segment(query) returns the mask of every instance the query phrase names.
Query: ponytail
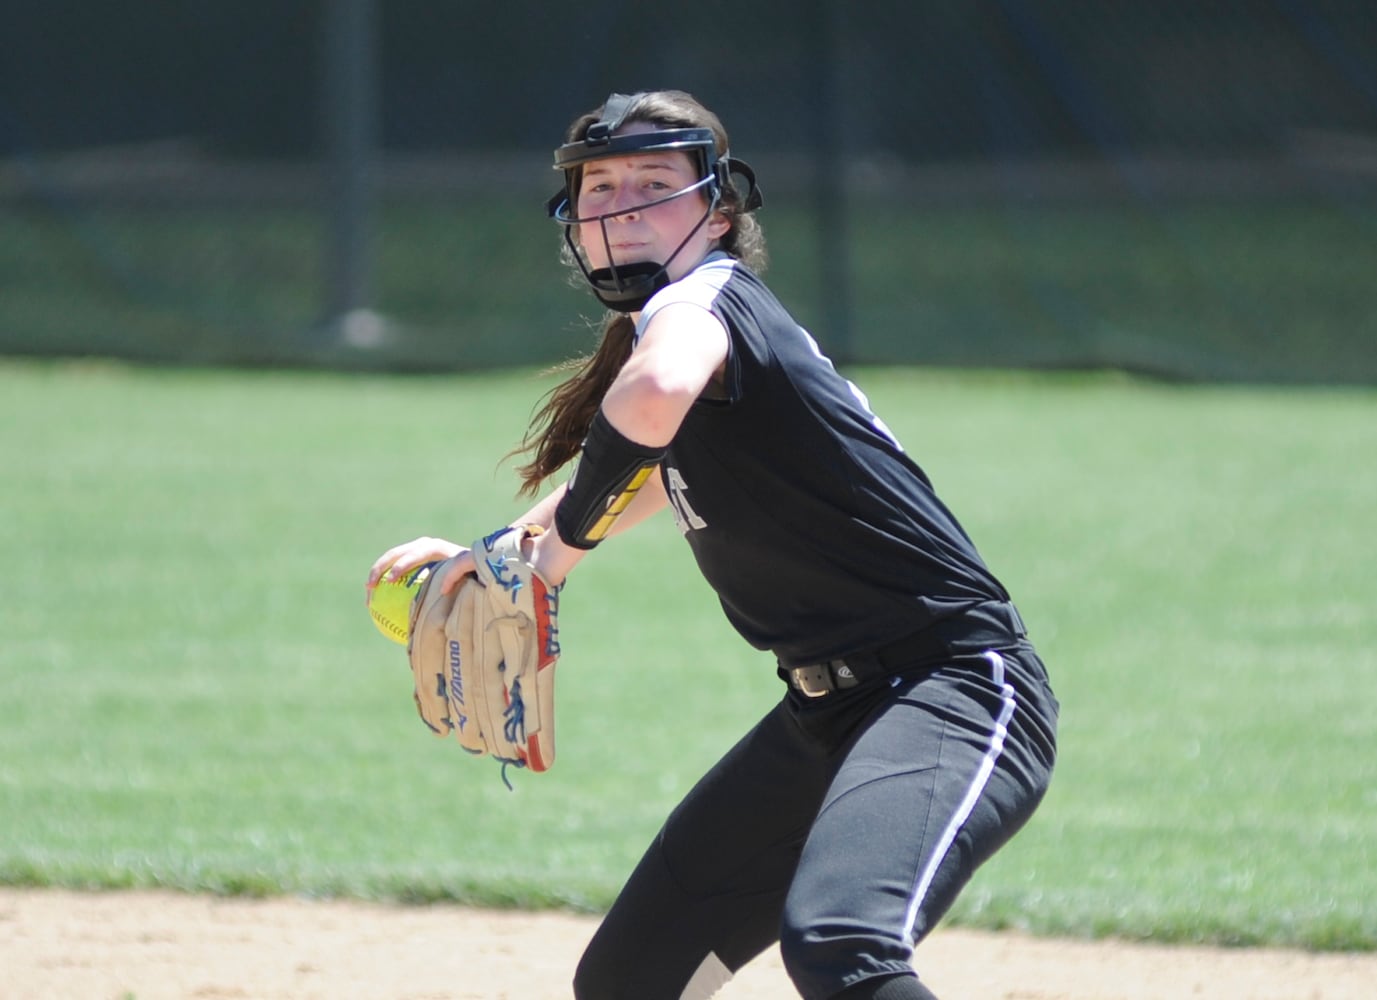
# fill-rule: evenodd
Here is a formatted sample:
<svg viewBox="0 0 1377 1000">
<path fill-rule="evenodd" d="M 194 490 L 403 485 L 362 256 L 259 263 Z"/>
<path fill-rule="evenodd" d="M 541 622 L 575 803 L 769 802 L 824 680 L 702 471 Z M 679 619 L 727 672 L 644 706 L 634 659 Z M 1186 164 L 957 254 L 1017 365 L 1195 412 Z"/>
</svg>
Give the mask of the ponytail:
<svg viewBox="0 0 1377 1000">
<path fill-rule="evenodd" d="M 631 316 L 609 312 L 597 350 L 592 355 L 572 360 L 553 370 L 574 372 L 545 396 L 543 403 L 535 413 L 521 443 L 512 454 L 531 454 L 531 461 L 517 469 L 521 482 L 520 495 L 535 496 L 543 482 L 576 457 L 605 395 L 632 352 L 635 325 Z"/>
</svg>

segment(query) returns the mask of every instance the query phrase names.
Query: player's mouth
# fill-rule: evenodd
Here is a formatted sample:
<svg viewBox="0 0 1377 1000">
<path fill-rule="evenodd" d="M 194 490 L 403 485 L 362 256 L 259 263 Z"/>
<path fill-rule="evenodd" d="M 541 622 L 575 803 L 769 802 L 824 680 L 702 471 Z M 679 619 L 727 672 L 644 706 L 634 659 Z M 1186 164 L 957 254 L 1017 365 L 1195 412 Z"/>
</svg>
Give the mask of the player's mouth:
<svg viewBox="0 0 1377 1000">
<path fill-rule="evenodd" d="M 613 262 L 619 264 L 627 264 L 640 262 L 651 259 L 653 257 L 651 243 L 613 243 L 610 247 L 610 255 Z"/>
</svg>

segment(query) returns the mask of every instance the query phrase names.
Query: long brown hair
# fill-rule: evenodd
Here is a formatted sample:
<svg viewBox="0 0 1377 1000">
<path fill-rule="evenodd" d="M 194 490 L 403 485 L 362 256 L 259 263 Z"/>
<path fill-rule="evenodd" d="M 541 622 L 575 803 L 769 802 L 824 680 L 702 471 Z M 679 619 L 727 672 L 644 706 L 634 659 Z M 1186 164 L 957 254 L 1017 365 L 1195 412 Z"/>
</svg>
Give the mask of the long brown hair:
<svg viewBox="0 0 1377 1000">
<path fill-rule="evenodd" d="M 635 323 L 629 315 L 609 310 L 605 315 L 599 344 L 593 354 L 573 359 L 552 370 L 572 372 L 542 399 L 518 448 L 512 454 L 531 454 L 531 460 L 518 468 L 522 495 L 535 496 L 543 482 L 577 456 L 604 396 L 632 352 Z M 718 156 L 727 155 L 729 138 L 719 118 L 688 93 L 676 89 L 639 94 L 623 121 L 653 124 L 663 128 L 711 128 Z M 760 272 L 766 265 L 765 237 L 754 214 L 741 211 L 745 193 L 725 184 L 719 208 L 731 222 L 731 228 L 719 239 L 719 248 Z M 602 107 L 577 117 L 567 130 L 565 143 L 583 140 L 590 126 L 603 118 Z M 566 263 L 578 273 L 567 245 L 562 252 Z M 578 183 L 570 182 L 570 199 L 577 197 Z"/>
</svg>

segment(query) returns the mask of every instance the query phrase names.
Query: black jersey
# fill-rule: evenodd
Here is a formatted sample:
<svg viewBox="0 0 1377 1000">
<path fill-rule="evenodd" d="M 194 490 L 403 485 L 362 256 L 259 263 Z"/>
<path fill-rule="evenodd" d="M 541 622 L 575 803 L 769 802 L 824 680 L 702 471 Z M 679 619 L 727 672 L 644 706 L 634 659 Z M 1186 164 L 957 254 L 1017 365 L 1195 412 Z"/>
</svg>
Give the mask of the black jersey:
<svg viewBox="0 0 1377 1000">
<path fill-rule="evenodd" d="M 724 325 L 730 337 L 724 393 L 695 402 L 668 449 L 661 472 L 679 526 L 731 623 L 752 646 L 773 651 L 785 666 L 830 659 L 895 640 L 978 602 L 1009 599 L 1005 589 L 987 568 L 963 528 L 936 495 L 926 474 L 904 451 L 855 386 L 843 377 L 755 274 L 737 260 L 714 253 L 688 275 L 657 293 L 641 312 L 637 336 L 660 307 L 686 301 L 710 310 Z"/>
</svg>

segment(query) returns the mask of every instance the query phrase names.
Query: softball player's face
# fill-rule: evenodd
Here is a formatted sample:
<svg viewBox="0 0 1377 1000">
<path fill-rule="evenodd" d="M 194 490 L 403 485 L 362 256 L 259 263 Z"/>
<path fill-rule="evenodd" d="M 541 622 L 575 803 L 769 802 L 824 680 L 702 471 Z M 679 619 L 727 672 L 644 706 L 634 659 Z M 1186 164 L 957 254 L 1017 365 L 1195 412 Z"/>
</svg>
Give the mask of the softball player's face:
<svg viewBox="0 0 1377 1000">
<path fill-rule="evenodd" d="M 662 263 L 669 260 L 668 276 L 674 281 L 702 260 L 729 225 L 719 212 L 697 229 L 709 204 L 702 189 L 665 201 L 669 196 L 700 181 L 696 161 L 685 152 L 672 151 L 647 153 L 590 161 L 583 170 L 576 203 L 579 217 L 604 217 L 579 224 L 578 238 L 593 269 L 644 262 Z M 633 125 L 627 131 L 645 130 L 645 126 Z M 690 241 L 675 255 L 687 236 Z"/>
</svg>

